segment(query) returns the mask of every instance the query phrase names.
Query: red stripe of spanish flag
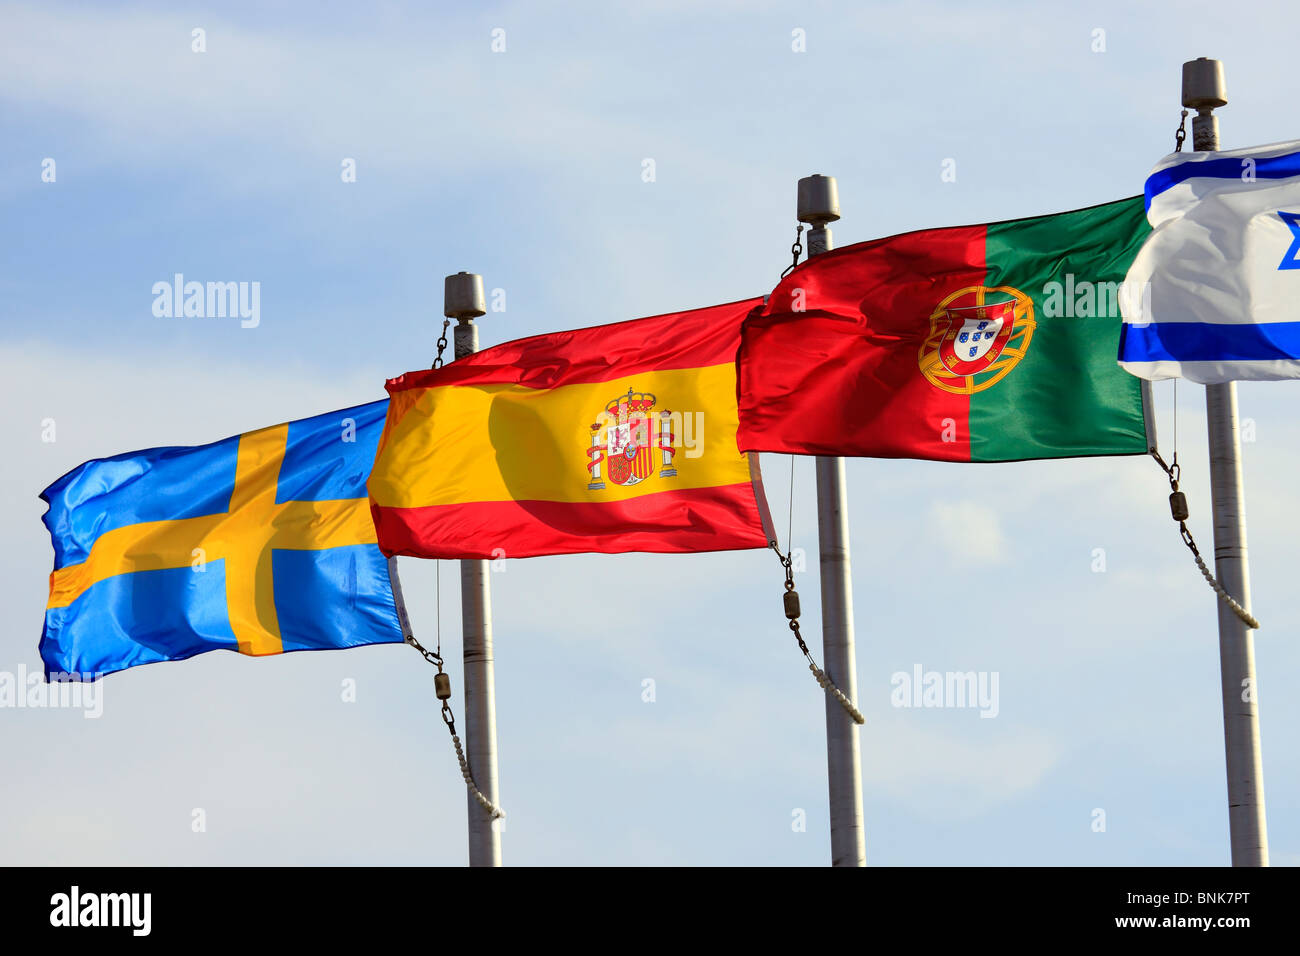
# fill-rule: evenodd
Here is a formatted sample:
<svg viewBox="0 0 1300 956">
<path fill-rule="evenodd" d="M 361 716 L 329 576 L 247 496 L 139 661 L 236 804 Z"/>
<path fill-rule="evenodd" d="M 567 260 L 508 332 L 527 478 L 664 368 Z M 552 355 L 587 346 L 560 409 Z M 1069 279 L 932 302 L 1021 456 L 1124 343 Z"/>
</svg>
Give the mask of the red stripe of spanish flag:
<svg viewBox="0 0 1300 956">
<path fill-rule="evenodd" d="M 726 305 L 517 340 L 456 361 L 440 369 L 410 373 L 387 382 L 391 405 L 368 487 L 380 547 L 385 553 L 435 558 L 521 557 L 578 552 L 690 552 L 766 547 L 766 510 L 749 457 L 738 451 L 735 358 L 743 320 L 760 298 Z"/>
</svg>

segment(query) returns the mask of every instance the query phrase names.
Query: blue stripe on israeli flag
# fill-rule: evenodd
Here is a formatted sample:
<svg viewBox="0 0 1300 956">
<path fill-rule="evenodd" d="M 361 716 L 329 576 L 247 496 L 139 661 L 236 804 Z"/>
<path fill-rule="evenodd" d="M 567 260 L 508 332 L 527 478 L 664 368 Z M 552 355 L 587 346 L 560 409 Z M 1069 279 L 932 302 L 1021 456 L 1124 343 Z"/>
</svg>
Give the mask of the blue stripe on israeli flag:
<svg viewBox="0 0 1300 956">
<path fill-rule="evenodd" d="M 1245 169 L 1242 158 L 1233 157 L 1197 162 L 1186 162 L 1153 172 L 1146 181 L 1144 190 L 1146 210 L 1150 210 L 1154 198 L 1169 189 L 1190 179 L 1216 178 L 1241 181 Z M 1300 175 L 1300 150 L 1277 156 L 1264 156 L 1255 159 L 1250 174 L 1257 180 L 1283 179 Z"/>
<path fill-rule="evenodd" d="M 1222 362 L 1276 360 L 1288 360 L 1300 354 L 1300 321 L 1254 325 L 1204 323 L 1196 322 L 1125 326 L 1121 334 L 1120 359 L 1121 363 L 1162 361 L 1199 362 Z"/>
</svg>

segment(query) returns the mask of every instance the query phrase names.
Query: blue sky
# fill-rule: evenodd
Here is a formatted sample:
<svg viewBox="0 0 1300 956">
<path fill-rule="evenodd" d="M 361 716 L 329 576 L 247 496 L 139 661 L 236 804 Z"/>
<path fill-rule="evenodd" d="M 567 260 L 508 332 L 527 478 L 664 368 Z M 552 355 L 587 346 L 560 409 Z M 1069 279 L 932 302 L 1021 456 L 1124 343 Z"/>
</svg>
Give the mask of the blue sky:
<svg viewBox="0 0 1300 956">
<path fill-rule="evenodd" d="M 838 177 L 844 219 L 834 227 L 838 245 L 906 230 L 1054 212 L 1133 194 L 1174 140 L 1181 62 L 1203 54 L 1225 60 L 1230 102 L 1220 113 L 1225 148 L 1294 139 L 1294 5 L 1254 3 L 1249 16 L 1218 4 L 672 3 L 493 5 L 0 3 L 0 386 L 3 438 L 0 670 L 34 669 L 51 553 L 36 493 L 81 460 L 159 444 L 192 444 L 381 397 L 383 378 L 428 365 L 441 323 L 442 276 L 469 269 L 506 294 L 506 310 L 482 320 L 483 343 L 739 299 L 769 290 L 790 258 L 796 179 L 817 171 Z M 868 861 L 878 864 L 1224 864 L 1229 859 L 1214 602 L 1167 517 L 1165 480 L 1150 460 L 1113 459 L 982 466 L 856 459 L 849 469 Z M 822 701 L 783 625 L 779 568 L 769 554 L 527 559 L 493 575 L 504 858 L 510 864 L 823 864 L 829 859 Z M 0 708 L 0 736 L 10 763 L 0 801 L 0 858 L 13 863 L 464 863 L 465 796 L 434 701 L 431 669 L 407 648 L 377 647 L 252 661 L 225 652 L 118 674 L 104 681 L 104 716 Z M 1274 864 L 1300 863 L 1300 705 L 1287 689 L 1297 668 L 1293 480 L 1300 458 L 1293 385 L 1243 384 L 1240 410 L 1256 437 L 1244 447 L 1266 792 Z M 892 708 L 890 675 L 914 668 L 999 673 L 1000 713 Z M 262 321 L 155 318 L 151 286 L 180 272 L 195 281 L 259 281 Z M 1179 388 L 1179 444 L 1195 535 L 1211 550 L 1202 389 Z M 427 643 L 436 628 L 433 563 L 401 562 L 416 630 Z M 812 463 L 795 463 L 794 543 L 815 550 Z M 443 649 L 459 661 L 456 570 L 443 565 Z M 789 461 L 766 460 L 773 509 L 784 519 Z M 816 570 L 801 577 L 807 634 L 818 636 Z M 1163 441 L 1172 444 L 1172 386 L 1156 388 Z M 207 832 L 191 832 L 193 809 L 205 809 Z M 357 702 L 340 700 L 343 680 L 357 681 Z M 341 182 L 343 160 L 356 160 L 357 182 Z M 206 30 L 206 53 L 191 51 L 193 29 Z"/>
</svg>

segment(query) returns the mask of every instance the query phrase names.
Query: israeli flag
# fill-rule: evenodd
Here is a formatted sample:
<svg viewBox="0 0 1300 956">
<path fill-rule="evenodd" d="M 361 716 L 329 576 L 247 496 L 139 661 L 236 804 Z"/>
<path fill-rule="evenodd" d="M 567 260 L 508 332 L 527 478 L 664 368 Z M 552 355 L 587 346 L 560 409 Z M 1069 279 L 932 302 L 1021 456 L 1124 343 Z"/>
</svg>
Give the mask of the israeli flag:
<svg viewBox="0 0 1300 956">
<path fill-rule="evenodd" d="M 1154 230 L 1133 261 L 1120 292 L 1123 323 L 1118 363 L 1133 375 L 1152 380 L 1182 377 L 1210 385 L 1229 381 L 1300 378 L 1300 140 L 1267 146 L 1221 152 L 1175 153 L 1163 158 L 1147 179 L 1145 189 L 1147 216 Z"/>
</svg>

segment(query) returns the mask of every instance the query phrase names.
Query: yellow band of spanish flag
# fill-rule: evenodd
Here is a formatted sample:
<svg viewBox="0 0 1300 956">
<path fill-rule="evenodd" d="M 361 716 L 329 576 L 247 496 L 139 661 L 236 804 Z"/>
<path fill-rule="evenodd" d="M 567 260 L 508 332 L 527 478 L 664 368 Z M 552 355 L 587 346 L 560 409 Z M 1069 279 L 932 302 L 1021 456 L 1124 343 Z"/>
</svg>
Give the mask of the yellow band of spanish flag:
<svg viewBox="0 0 1300 956">
<path fill-rule="evenodd" d="M 380 546 L 386 553 L 434 557 L 517 557 L 585 551 L 704 551 L 768 546 L 765 514 L 749 457 L 738 451 L 735 355 L 741 322 L 759 299 L 741 303 L 516 341 L 456 361 L 452 365 L 391 380 L 388 418 L 368 486 Z"/>
</svg>

